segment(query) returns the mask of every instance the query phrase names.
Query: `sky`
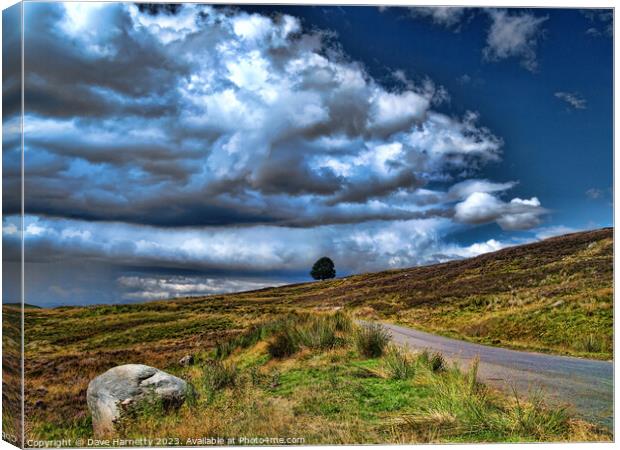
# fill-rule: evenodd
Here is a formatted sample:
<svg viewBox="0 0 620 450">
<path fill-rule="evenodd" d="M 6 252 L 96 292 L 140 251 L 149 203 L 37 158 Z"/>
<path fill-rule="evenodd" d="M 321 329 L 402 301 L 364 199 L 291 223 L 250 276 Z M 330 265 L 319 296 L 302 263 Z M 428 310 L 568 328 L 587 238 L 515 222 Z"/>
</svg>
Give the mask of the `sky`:
<svg viewBox="0 0 620 450">
<path fill-rule="evenodd" d="M 41 3 L 24 3 L 24 172 L 25 302 L 46 306 L 129 302 L 247 290 L 309 280 L 312 263 L 322 255 L 334 259 L 337 276 L 430 264 L 472 256 L 575 231 L 612 226 L 613 96 L 612 46 L 613 16 L 612 10 L 279 6 L 214 7 L 194 4 L 160 5 L 121 3 Z M 4 69 L 3 164 L 3 301 L 19 301 L 20 196 L 19 191 L 19 69 Z M 9 26 L 12 12 L 4 12 L 3 56 L 8 62 L 19 41 L 19 29 Z"/>
</svg>

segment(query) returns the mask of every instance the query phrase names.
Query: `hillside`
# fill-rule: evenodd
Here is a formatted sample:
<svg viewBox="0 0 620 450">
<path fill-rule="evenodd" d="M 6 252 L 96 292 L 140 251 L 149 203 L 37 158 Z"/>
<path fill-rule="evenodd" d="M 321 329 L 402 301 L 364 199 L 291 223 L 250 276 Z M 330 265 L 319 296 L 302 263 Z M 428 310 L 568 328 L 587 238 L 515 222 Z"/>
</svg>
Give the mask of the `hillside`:
<svg viewBox="0 0 620 450">
<path fill-rule="evenodd" d="M 27 309 L 25 313 L 26 344 L 26 411 L 32 422 L 27 427 L 36 434 L 47 437 L 62 436 L 66 422 L 77 435 L 87 433 L 89 416 L 83 399 L 89 379 L 115 365 L 139 361 L 163 369 L 174 366 L 184 354 L 209 352 L 217 343 L 226 341 L 255 324 L 263 323 L 290 312 L 333 310 L 342 307 L 355 316 L 398 322 L 422 329 L 490 344 L 607 359 L 612 355 L 613 288 L 613 229 L 603 229 L 558 237 L 465 260 L 424 267 L 360 275 L 329 281 L 300 284 L 243 293 L 123 305 L 108 305 L 46 309 Z M 4 305 L 5 314 L 14 308 Z"/>
<path fill-rule="evenodd" d="M 325 308 L 346 307 L 363 316 L 396 321 L 424 329 L 489 343 L 605 358 L 611 355 L 613 252 L 613 229 L 608 228 L 556 237 L 532 244 L 513 247 L 469 259 L 422 267 L 358 275 L 336 280 L 299 284 L 242 293 L 151 302 L 141 304 L 82 307 L 65 307 L 27 312 L 34 326 L 30 328 L 33 340 L 92 346 L 106 345 L 110 348 L 159 340 L 168 337 L 192 339 L 229 333 L 244 322 L 279 313 L 292 308 Z M 129 340 L 121 338 L 129 328 L 132 336 Z M 231 322 L 230 313 L 243 320 Z M 208 321 L 199 318 L 209 312 Z M 59 319 L 64 323 L 50 326 Z"/>
</svg>

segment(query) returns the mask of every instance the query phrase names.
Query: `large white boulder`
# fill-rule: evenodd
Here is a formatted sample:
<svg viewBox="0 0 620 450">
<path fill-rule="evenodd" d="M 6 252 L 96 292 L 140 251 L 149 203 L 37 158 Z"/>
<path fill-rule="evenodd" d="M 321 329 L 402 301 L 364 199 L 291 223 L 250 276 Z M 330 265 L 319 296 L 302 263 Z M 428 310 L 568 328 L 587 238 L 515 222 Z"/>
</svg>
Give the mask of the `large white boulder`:
<svg viewBox="0 0 620 450">
<path fill-rule="evenodd" d="M 146 365 L 136 364 L 127 364 L 112 368 L 92 380 L 89 384 L 87 391 L 87 403 L 92 416 L 93 429 L 95 436 L 102 436 L 114 434 L 114 425 L 121 412 L 119 406 L 122 402 L 125 405 L 139 401 L 147 396 L 154 396 L 161 399 L 166 408 L 175 409 L 182 405 L 191 386 L 183 380 L 158 369 Z"/>
</svg>

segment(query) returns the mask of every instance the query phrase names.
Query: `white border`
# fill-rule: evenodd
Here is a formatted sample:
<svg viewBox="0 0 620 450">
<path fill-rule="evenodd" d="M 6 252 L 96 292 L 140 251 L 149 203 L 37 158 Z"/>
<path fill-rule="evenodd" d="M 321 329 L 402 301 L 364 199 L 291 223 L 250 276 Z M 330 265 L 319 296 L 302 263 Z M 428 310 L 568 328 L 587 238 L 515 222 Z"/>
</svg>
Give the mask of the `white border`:
<svg viewBox="0 0 620 450">
<path fill-rule="evenodd" d="M 141 0 L 150 3 L 195 3 L 228 4 L 320 5 L 359 5 L 378 6 L 382 5 L 393 6 L 458 6 L 491 7 L 550 8 L 615 8 L 615 2 L 602 0 L 549 0 L 524 2 L 505 0 L 477 0 L 473 2 L 465 0 L 453 0 L 436 2 L 415 0 L 387 0 L 382 2 L 363 0 L 342 0 L 338 1 L 322 0 L 310 1 L 306 0 L 288 1 L 261 0 L 255 1 L 247 0 L 225 1 L 221 0 L 201 1 L 195 1 L 191 0 L 182 2 L 159 0 Z M 594 449 L 615 447 L 614 443 L 534 443 L 530 444 L 459 444 L 457 448 L 472 449 L 482 447 L 492 450 L 524 449 L 535 448 L 539 449 L 567 447 L 574 449 Z M 617 103 L 616 79 L 618 59 L 618 48 L 616 41 L 615 16 L 614 19 L 614 134 L 613 138 L 614 146 L 614 199 L 620 190 L 615 181 L 615 175 L 620 168 L 620 162 L 615 156 L 615 132 L 619 124 L 618 118 L 615 114 L 615 107 Z M 411 449 L 423 448 L 446 449 L 453 448 L 455 444 L 448 445 L 442 444 L 419 444 L 415 445 L 376 445 L 371 447 L 383 450 L 396 448 Z M 620 247 L 618 242 L 614 237 L 614 287 L 620 279 L 617 261 L 615 257 Z M 360 446 L 340 445 L 342 446 L 304 446 L 304 448 L 318 448 L 355 449 Z M 620 339 L 616 331 L 616 324 L 614 319 L 614 358 Z M 0 0 L 2 10 L 19 2 L 14 0 Z M 0 441 L 0 450 L 17 448 L 4 441 Z M 620 394 L 619 389 L 614 389 L 615 406 L 619 404 Z M 614 420 L 614 429 L 619 430 L 620 418 L 615 413 Z M 279 449 L 282 447 L 243 447 L 250 449 Z M 617 318 L 616 293 L 614 289 L 614 318 Z M 614 387 L 618 386 L 618 374 L 615 370 L 614 363 Z M 618 211 L 614 204 L 614 224 L 618 222 Z M 23 281 L 23 240 L 22 243 L 22 294 L 24 288 Z M 0 182 L 0 212 L 2 203 L 1 197 L 2 187 Z M 22 214 L 23 212 L 23 175 L 22 177 Z M 1 20 L 0 22 L 0 45 L 1 41 Z M 3 171 L 0 164 L 0 178 Z M 22 111 L 24 100 L 22 91 Z M 98 0 L 80 0 L 95 2 Z M 130 447 L 134 449 L 143 449 L 139 447 Z M 22 134 L 22 149 L 23 147 L 23 132 Z M 0 262 L 2 253 L 0 247 Z M 0 278 L 0 293 L 2 287 Z"/>
</svg>

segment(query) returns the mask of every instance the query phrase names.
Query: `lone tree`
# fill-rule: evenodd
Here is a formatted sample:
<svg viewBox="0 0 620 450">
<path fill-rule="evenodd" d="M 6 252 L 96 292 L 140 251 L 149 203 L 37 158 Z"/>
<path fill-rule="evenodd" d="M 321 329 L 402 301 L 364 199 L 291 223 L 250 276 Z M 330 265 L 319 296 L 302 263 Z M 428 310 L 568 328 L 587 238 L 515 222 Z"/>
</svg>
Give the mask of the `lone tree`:
<svg viewBox="0 0 620 450">
<path fill-rule="evenodd" d="M 322 280 L 334 278 L 336 274 L 335 269 L 334 263 L 329 257 L 323 257 L 315 262 L 310 273 L 312 277 L 316 280 Z"/>
</svg>

